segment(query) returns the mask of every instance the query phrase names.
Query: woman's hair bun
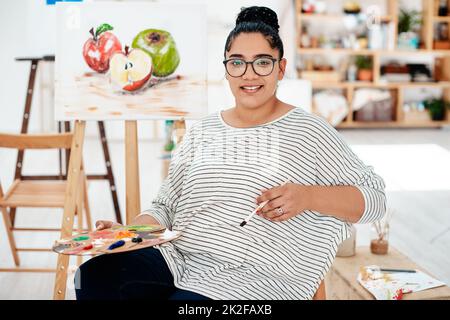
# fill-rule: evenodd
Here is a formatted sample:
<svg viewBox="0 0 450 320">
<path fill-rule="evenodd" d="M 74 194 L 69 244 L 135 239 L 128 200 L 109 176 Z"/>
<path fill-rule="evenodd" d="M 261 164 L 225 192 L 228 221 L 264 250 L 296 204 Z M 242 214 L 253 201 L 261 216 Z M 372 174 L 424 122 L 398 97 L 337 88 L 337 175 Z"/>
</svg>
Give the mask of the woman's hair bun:
<svg viewBox="0 0 450 320">
<path fill-rule="evenodd" d="M 242 8 L 236 20 L 236 25 L 247 22 L 261 23 L 261 22 L 266 24 L 273 28 L 278 34 L 279 30 L 279 27 L 277 14 L 270 8 L 257 6 L 251 6 L 253 7 Z"/>
</svg>

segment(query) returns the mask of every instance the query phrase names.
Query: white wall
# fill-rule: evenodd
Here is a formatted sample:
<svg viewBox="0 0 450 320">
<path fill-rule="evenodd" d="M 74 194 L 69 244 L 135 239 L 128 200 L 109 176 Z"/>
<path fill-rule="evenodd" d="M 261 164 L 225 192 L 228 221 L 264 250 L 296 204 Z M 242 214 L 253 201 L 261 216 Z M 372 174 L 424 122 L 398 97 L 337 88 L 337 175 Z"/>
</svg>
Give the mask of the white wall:
<svg viewBox="0 0 450 320">
<path fill-rule="evenodd" d="M 19 63 L 14 61 L 14 57 L 27 55 L 26 51 L 28 46 L 27 35 L 27 25 L 26 18 L 28 14 L 29 1 L 9 1 L 1 3 L 0 16 L 0 38 L 2 42 L 0 53 L 0 68 L 5 76 L 0 79 L 0 130 L 15 131 L 20 130 L 21 114 L 25 100 L 27 77 L 29 67 L 28 63 Z M 32 123 L 35 127 L 35 118 Z"/>
</svg>

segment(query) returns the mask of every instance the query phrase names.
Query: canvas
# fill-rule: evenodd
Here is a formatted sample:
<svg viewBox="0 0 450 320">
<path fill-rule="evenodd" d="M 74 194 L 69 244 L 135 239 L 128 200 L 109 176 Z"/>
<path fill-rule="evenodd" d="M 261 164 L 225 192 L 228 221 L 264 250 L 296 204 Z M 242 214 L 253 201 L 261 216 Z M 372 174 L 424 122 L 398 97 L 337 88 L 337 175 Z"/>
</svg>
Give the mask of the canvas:
<svg viewBox="0 0 450 320">
<path fill-rule="evenodd" d="M 200 4 L 174 4 L 135 2 L 66 3 L 57 3 L 57 41 L 55 77 L 55 116 L 57 120 L 116 120 L 165 119 L 197 119 L 207 114 L 207 54 L 206 7 Z"/>
</svg>

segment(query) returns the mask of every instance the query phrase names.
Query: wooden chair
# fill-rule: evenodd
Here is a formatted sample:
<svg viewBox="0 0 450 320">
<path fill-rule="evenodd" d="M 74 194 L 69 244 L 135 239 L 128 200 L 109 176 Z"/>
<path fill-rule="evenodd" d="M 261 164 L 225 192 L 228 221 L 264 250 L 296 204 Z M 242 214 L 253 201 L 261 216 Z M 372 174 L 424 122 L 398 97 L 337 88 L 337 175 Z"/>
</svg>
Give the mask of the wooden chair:
<svg viewBox="0 0 450 320">
<path fill-rule="evenodd" d="M 42 180 L 36 181 L 15 179 L 8 190 L 4 193 L 0 182 L 0 209 L 2 213 L 12 254 L 16 268 L 8 269 L 0 269 L 2 271 L 54 272 L 54 269 L 31 269 L 19 268 L 20 262 L 18 252 L 22 251 L 35 252 L 51 251 L 51 248 L 17 248 L 14 237 L 14 231 L 61 231 L 61 228 L 17 228 L 12 223 L 10 214 L 10 210 L 14 208 L 23 207 L 56 208 L 64 208 L 66 192 L 66 180 Z M 0 134 L 0 147 L 7 148 L 12 148 L 20 150 L 33 149 L 63 149 L 70 150 L 72 142 L 73 134 L 71 133 L 38 135 L 28 134 Z M 87 180 L 82 167 L 76 195 L 77 202 L 76 207 L 76 213 L 78 217 L 78 231 L 81 232 L 83 223 L 83 206 L 84 206 L 88 230 L 92 230 L 91 220 L 87 194 Z M 78 263 L 81 263 L 81 259 L 78 259 Z"/>
<path fill-rule="evenodd" d="M 319 286 L 314 296 L 313 295 L 313 300 L 326 300 L 325 282 L 325 280 L 323 280 Z"/>
</svg>

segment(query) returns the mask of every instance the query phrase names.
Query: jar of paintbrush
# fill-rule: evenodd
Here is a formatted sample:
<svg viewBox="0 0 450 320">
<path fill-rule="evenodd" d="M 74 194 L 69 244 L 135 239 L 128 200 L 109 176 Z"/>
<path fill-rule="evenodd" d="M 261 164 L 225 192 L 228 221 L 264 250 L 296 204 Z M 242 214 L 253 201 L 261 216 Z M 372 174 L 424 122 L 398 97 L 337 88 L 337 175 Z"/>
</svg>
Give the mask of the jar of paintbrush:
<svg viewBox="0 0 450 320">
<path fill-rule="evenodd" d="M 375 221 L 372 225 L 372 239 L 370 245 L 370 249 L 373 254 L 383 255 L 388 253 L 389 244 L 388 239 L 389 241 L 389 234 L 390 220 L 392 216 L 393 210 L 388 208 L 385 218 L 379 221 Z"/>
</svg>

